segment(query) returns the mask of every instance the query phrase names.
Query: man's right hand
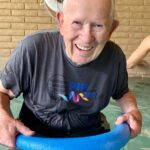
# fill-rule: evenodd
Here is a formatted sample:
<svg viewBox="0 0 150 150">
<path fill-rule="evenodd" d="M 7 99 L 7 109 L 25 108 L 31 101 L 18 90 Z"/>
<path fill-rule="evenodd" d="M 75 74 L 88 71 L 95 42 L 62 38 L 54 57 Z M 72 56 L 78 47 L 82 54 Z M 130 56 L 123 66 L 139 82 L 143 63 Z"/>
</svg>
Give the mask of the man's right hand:
<svg viewBox="0 0 150 150">
<path fill-rule="evenodd" d="M 34 134 L 34 131 L 32 131 L 28 128 L 21 122 L 18 120 L 14 119 L 10 111 L 10 99 L 14 97 L 13 92 L 11 90 L 7 89 L 5 89 L 3 85 L 1 79 L 0 81 L 0 144 L 2 144 L 12 148 L 16 146 L 15 144 L 16 142 L 16 135 L 19 133 L 24 134 L 22 135 L 30 136 Z"/>
<path fill-rule="evenodd" d="M 4 110 L 0 109 L 0 143 L 7 146 L 12 148 L 16 146 L 15 144 L 16 142 L 16 135 L 19 133 L 24 134 L 22 135 L 30 136 L 34 134 L 34 131 L 32 131 L 27 127 L 20 121 L 16 119 L 12 118 L 13 117 L 9 115 L 11 114 L 9 114 Z"/>
</svg>

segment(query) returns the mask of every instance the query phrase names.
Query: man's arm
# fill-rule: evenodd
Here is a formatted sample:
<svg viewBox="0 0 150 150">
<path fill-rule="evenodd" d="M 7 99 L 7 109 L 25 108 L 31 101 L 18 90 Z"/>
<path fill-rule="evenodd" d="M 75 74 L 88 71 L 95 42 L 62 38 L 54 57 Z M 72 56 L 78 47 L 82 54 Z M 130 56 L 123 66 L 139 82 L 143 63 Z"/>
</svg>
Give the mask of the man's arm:
<svg viewBox="0 0 150 150">
<path fill-rule="evenodd" d="M 132 68 L 142 61 L 142 60 L 150 51 L 150 36 L 147 36 L 141 43 L 138 47 L 131 55 L 127 60 L 127 68 Z"/>
<path fill-rule="evenodd" d="M 30 130 L 30 129 L 26 127 L 19 121 L 13 118 L 13 117 L 10 111 L 10 100 L 13 96 L 13 93 L 9 90 L 5 89 L 2 84 L 1 79 L 0 82 L 0 143 L 10 147 L 15 147 L 15 140 L 16 136 L 19 132 L 25 135 L 30 135 L 34 134 L 34 132 Z"/>
<path fill-rule="evenodd" d="M 136 100 L 132 92 L 130 90 L 128 93 L 124 94 L 122 98 L 117 101 L 118 104 L 121 108 L 124 113 L 123 115 L 118 117 L 116 121 L 116 124 L 120 124 L 124 122 L 127 122 L 129 125 L 131 132 L 131 137 L 135 137 L 136 136 L 141 132 L 142 122 L 142 116 L 140 110 L 139 110 L 137 105 Z"/>
</svg>

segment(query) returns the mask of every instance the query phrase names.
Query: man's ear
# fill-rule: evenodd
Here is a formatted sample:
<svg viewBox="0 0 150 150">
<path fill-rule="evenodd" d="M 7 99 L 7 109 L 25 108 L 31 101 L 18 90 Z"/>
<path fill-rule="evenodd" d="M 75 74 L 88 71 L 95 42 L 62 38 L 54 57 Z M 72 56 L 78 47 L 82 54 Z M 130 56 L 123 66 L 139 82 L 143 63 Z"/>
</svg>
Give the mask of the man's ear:
<svg viewBox="0 0 150 150">
<path fill-rule="evenodd" d="M 111 30 L 109 36 L 110 38 L 112 34 L 115 30 L 116 30 L 119 25 L 119 21 L 117 20 L 113 20 L 112 27 L 111 25 Z"/>
<path fill-rule="evenodd" d="M 57 21 L 59 29 L 61 29 L 62 25 L 64 21 L 63 20 L 63 13 L 62 12 L 58 12 L 56 13 Z"/>
</svg>

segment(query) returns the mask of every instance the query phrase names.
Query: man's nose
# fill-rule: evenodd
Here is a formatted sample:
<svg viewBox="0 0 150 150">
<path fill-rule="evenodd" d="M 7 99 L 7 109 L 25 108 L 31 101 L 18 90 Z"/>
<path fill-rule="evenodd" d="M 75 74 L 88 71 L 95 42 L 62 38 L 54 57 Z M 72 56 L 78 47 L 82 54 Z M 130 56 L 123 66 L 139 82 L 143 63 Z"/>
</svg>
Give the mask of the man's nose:
<svg viewBox="0 0 150 150">
<path fill-rule="evenodd" d="M 94 37 L 92 29 L 90 25 L 88 24 L 84 24 L 84 25 L 81 32 L 83 33 L 81 34 L 83 39 L 82 39 L 85 43 L 89 43 L 93 41 L 94 39 Z"/>
</svg>

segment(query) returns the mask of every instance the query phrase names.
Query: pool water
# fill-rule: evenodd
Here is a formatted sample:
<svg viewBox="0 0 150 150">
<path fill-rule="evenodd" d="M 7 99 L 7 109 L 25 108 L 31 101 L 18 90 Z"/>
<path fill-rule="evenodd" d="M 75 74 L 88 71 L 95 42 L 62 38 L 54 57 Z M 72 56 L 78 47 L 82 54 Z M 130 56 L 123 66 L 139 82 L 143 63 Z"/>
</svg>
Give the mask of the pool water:
<svg viewBox="0 0 150 150">
<path fill-rule="evenodd" d="M 130 140 L 128 144 L 124 147 L 124 150 L 150 150 L 150 78 L 129 78 L 129 87 L 134 93 L 137 98 L 138 105 L 142 113 L 143 119 L 143 123 L 142 132 L 139 136 L 135 138 Z M 120 108 L 117 106 L 114 100 L 110 100 L 110 105 L 105 109 L 103 111 L 107 117 L 107 118 L 110 123 L 112 129 L 114 126 L 115 119 L 117 118 L 118 114 L 122 113 L 121 112 Z M 20 97 L 11 102 L 11 108 L 14 116 L 17 117 L 20 110 L 20 108 L 22 104 L 22 98 Z M 8 150 L 8 148 L 4 146 L 0 145 L 0 150 Z"/>
<path fill-rule="evenodd" d="M 129 87 L 134 93 L 136 97 L 139 108 L 141 110 L 143 118 L 143 123 L 142 130 L 141 134 L 137 137 L 133 139 L 132 138 L 126 146 L 125 146 L 124 150 L 150 150 L 150 78 L 137 78 L 133 77 L 135 78 L 129 78 Z M 113 101 L 112 100 L 110 104 L 104 111 L 104 112 L 107 116 L 107 118 L 111 124 L 112 128 L 114 125 L 113 121 L 114 123 L 115 116 L 120 113 L 120 109 L 117 107 L 115 102 Z"/>
<path fill-rule="evenodd" d="M 134 79 L 130 79 L 129 82 L 130 87 L 134 92 L 137 98 L 138 104 L 139 107 L 142 113 L 143 118 L 143 122 L 142 133 L 136 138 L 130 141 L 129 145 L 127 147 L 128 150 L 150 150 L 150 78 L 132 78 Z"/>
</svg>

